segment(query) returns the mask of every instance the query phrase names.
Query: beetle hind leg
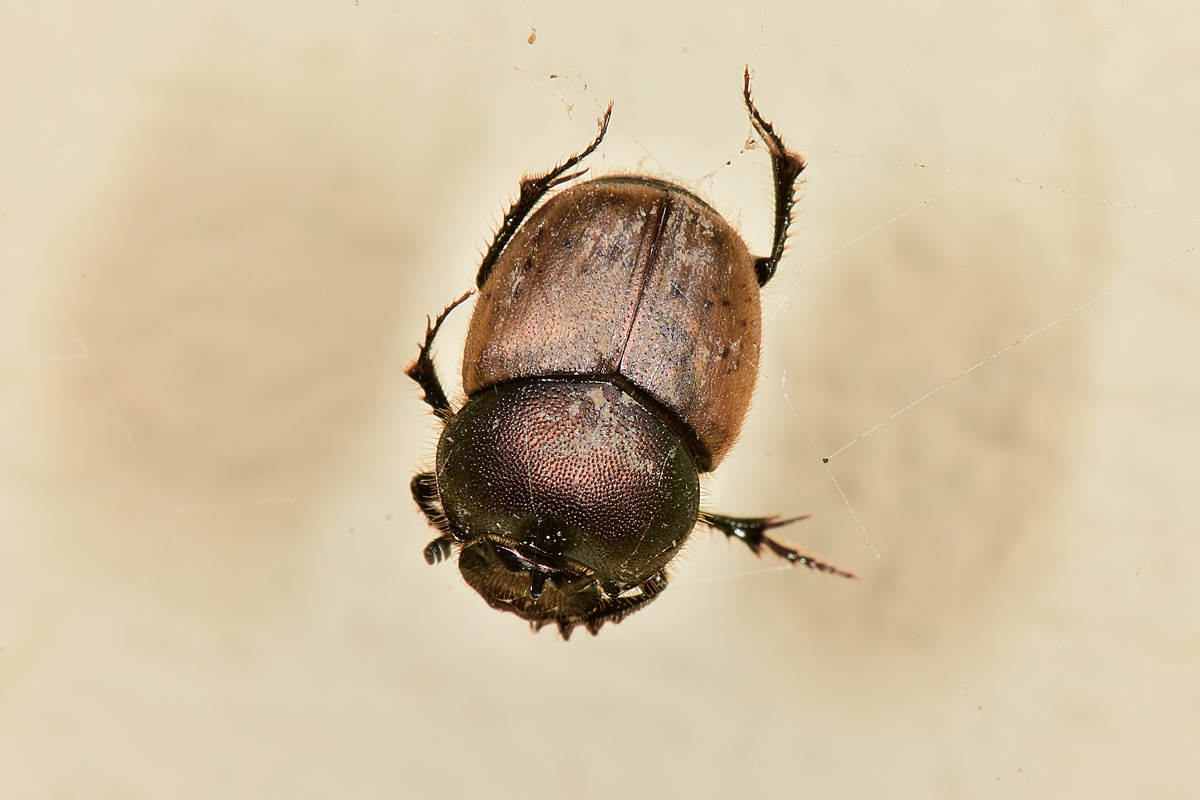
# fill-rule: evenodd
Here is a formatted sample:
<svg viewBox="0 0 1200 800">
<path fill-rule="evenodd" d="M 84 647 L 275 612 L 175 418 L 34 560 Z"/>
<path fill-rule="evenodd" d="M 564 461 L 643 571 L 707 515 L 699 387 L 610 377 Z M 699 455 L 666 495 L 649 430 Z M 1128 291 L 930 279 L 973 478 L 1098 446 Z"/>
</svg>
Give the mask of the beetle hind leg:
<svg viewBox="0 0 1200 800">
<path fill-rule="evenodd" d="M 533 177 L 527 177 L 521 180 L 518 199 L 511 204 L 489 248 L 481 262 L 476 281 L 477 287 L 482 288 L 505 246 L 520 227 L 525 218 L 543 196 L 553 188 L 585 173 L 587 168 L 570 172 L 577 164 L 597 149 L 606 134 L 613 107 L 611 101 L 599 124 L 599 130 L 593 141 L 585 149 L 565 160 L 547 172 Z"/>
<path fill-rule="evenodd" d="M 759 286 L 765 285 L 774 274 L 784 251 L 792 218 L 793 207 L 795 203 L 795 189 L 799 176 L 806 166 L 803 156 L 789 149 L 770 123 L 763 117 L 754 104 L 751 92 L 751 77 L 748 65 L 744 74 L 743 97 L 754 128 L 762 138 L 770 154 L 775 187 L 774 232 L 771 254 L 766 257 L 759 257 L 754 264 Z"/>
<path fill-rule="evenodd" d="M 704 512 L 699 521 L 711 528 L 719 530 L 731 539 L 738 539 L 744 543 L 755 553 L 759 555 L 764 547 L 776 555 L 795 565 L 805 566 L 815 570 L 851 579 L 857 579 L 857 575 L 843 570 L 835 566 L 803 554 L 798 549 L 767 536 L 766 531 L 772 528 L 780 527 L 807 518 L 807 515 L 793 518 L 781 519 L 775 517 L 739 518 Z"/>
</svg>

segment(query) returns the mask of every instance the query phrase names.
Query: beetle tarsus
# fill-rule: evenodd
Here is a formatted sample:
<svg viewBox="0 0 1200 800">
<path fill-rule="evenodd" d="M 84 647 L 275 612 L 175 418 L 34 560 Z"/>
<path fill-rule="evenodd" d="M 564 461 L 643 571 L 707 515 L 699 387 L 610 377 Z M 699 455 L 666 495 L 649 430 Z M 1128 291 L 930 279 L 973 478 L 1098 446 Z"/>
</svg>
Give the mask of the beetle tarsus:
<svg viewBox="0 0 1200 800">
<path fill-rule="evenodd" d="M 599 130 L 591 144 L 583 150 L 565 160 L 549 171 L 534 177 L 526 177 L 521 181 L 518 199 L 512 203 L 480 265 L 476 283 L 481 289 L 505 246 L 520 227 L 526 216 L 546 193 L 558 185 L 583 175 L 588 169 L 567 172 L 597 149 L 606 134 L 613 106 L 610 102 L 604 115 L 599 122 Z"/>
<path fill-rule="evenodd" d="M 753 103 L 750 72 L 748 65 L 745 69 L 743 94 L 745 103 L 755 129 L 762 138 L 771 156 L 775 191 L 775 211 L 773 243 L 770 256 L 758 258 L 754 266 L 760 287 L 764 285 L 772 278 L 785 249 L 795 201 L 795 189 L 799 176 L 806 166 L 805 158 L 788 148 L 782 139 L 775 131 L 771 123 L 764 118 Z"/>
<path fill-rule="evenodd" d="M 473 292 L 468 291 L 445 308 L 432 322 L 427 319 L 427 329 L 425 338 L 420 347 L 418 357 L 405 369 L 405 374 L 417 382 L 424 392 L 423 401 L 430 405 L 434 414 L 444 421 L 448 421 L 454 414 L 438 376 L 430 351 L 438 330 L 451 311 L 470 297 Z"/>
<path fill-rule="evenodd" d="M 785 525 L 808 518 L 808 515 L 784 519 L 776 517 L 739 518 L 703 512 L 699 520 L 710 527 L 719 530 L 732 539 L 736 538 L 744 543 L 756 554 L 760 555 L 764 547 L 776 555 L 795 565 L 805 566 L 815 570 L 856 580 L 858 576 L 827 563 L 803 554 L 797 549 L 766 535 L 767 530 Z"/>
</svg>

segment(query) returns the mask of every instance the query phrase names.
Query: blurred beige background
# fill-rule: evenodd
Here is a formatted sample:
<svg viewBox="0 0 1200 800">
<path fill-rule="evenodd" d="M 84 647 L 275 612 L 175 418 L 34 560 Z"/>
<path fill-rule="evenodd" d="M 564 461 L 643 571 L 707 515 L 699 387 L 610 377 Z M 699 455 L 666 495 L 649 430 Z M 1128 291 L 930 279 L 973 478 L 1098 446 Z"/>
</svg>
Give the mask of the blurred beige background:
<svg viewBox="0 0 1200 800">
<path fill-rule="evenodd" d="M 0 798 L 656 797 L 1179 798 L 1200 796 L 1200 545 L 1200 251 L 1199 9 L 1179 3 L 783 3 L 441 4 L 402 2 L 6 3 L 0 28 L 0 733 Z M 759 251 L 769 242 L 769 170 L 739 103 L 741 69 L 751 64 L 760 108 L 811 162 L 790 252 L 763 297 L 768 322 L 764 376 L 741 444 L 708 484 L 707 506 L 730 513 L 812 513 L 788 538 L 863 576 L 858 584 L 780 569 L 714 537 L 698 533 L 665 596 L 622 625 L 566 643 L 489 610 L 448 565 L 426 567 L 420 550 L 432 536 L 407 494 L 408 477 L 431 458 L 437 429 L 401 368 L 414 356 L 425 318 L 471 285 L 478 257 L 523 171 L 543 168 L 589 141 L 604 103 L 616 101 L 614 124 L 591 169 L 646 171 L 691 185 L 736 222 Z M 439 346 L 443 373 L 454 373 L 463 312 Z"/>
</svg>

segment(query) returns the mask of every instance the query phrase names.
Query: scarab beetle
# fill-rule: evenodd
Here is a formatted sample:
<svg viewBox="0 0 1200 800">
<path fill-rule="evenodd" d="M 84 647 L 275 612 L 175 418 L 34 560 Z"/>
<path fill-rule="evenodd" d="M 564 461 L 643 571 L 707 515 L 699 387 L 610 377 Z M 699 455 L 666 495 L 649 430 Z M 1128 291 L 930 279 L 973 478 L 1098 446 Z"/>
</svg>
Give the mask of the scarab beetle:
<svg viewBox="0 0 1200 800">
<path fill-rule="evenodd" d="M 789 149 L 753 104 L 748 67 L 742 88 L 746 108 L 772 159 L 775 194 L 773 245 L 769 256 L 753 257 L 734 228 L 706 203 L 680 186 L 649 177 L 621 176 L 592 178 L 548 196 L 551 190 L 586 173 L 577 167 L 604 139 L 612 109 L 611 103 L 590 146 L 544 174 L 525 178 L 481 263 L 463 361 L 464 406 L 453 411 L 429 353 L 440 326 L 465 293 L 428 325 L 418 356 L 407 370 L 444 426 L 437 448 L 435 472 L 418 473 L 410 483 L 414 499 L 439 534 L 424 550 L 431 565 L 457 551 L 462 578 L 494 608 L 518 614 L 537 628 L 554 622 L 565 639 L 578 624 L 595 634 L 605 622 L 618 622 L 659 595 L 668 583 L 667 567 L 698 522 L 743 541 L 757 554 L 764 547 L 791 562 L 845 577 L 854 576 L 770 538 L 765 531 L 801 519 L 735 518 L 699 510 L 699 475 L 713 470 L 734 445 L 757 379 L 761 333 L 760 288 L 771 279 L 784 250 L 803 158 Z"/>
</svg>

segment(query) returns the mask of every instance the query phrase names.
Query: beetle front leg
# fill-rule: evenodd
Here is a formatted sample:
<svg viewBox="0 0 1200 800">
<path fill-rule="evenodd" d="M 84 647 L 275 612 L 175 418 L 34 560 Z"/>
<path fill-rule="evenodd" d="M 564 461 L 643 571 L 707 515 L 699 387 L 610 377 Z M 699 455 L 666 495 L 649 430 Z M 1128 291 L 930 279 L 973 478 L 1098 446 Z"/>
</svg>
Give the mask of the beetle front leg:
<svg viewBox="0 0 1200 800">
<path fill-rule="evenodd" d="M 741 540 L 755 553 L 761 555 L 761 550 L 764 546 L 772 552 L 793 564 L 802 565 L 820 571 L 856 580 L 858 576 L 829 564 L 802 554 L 795 548 L 773 539 L 765 534 L 768 529 L 779 527 L 807 518 L 807 515 L 793 518 L 781 519 L 773 516 L 756 518 L 738 518 L 704 512 L 700 516 L 699 522 L 724 533 L 727 537 Z"/>
<path fill-rule="evenodd" d="M 771 156 L 775 190 L 775 213 L 773 243 L 770 256 L 757 258 L 755 268 L 760 287 L 765 285 L 774 274 L 784 251 L 792 218 L 792 211 L 795 201 L 795 187 L 799 176 L 806 166 L 805 158 L 788 148 L 769 122 L 762 117 L 752 100 L 750 71 L 747 65 L 744 75 L 744 100 L 754 128 L 762 138 Z"/>
<path fill-rule="evenodd" d="M 452 544 L 456 541 L 453 536 L 438 494 L 435 475 L 431 473 L 419 473 L 413 477 L 410 486 L 412 496 L 432 527 L 441 531 L 441 535 L 430 542 L 424 549 L 424 558 L 431 565 L 450 558 Z"/>
<path fill-rule="evenodd" d="M 410 483 L 410 489 L 414 500 L 426 517 L 430 525 L 439 530 L 448 531 L 448 526 L 437 488 L 436 478 L 433 473 L 426 472 L 414 475 Z"/>
<path fill-rule="evenodd" d="M 473 292 L 468 291 L 445 308 L 433 322 L 427 320 L 427 329 L 424 341 L 420 347 L 418 357 L 405 369 L 405 374 L 417 382 L 424 392 L 423 401 L 430 405 L 434 414 L 444 421 L 448 421 L 454 414 L 438 376 L 430 353 L 433 342 L 440 327 L 451 311 L 470 297 Z"/>
<path fill-rule="evenodd" d="M 571 633 L 576 626 L 581 624 L 595 637 L 606 622 L 618 623 L 628 616 L 656 599 L 667 586 L 669 581 L 665 570 L 659 570 L 641 583 L 616 597 L 606 597 L 595 611 L 581 618 L 555 620 L 563 640 L 569 640 Z M 538 631 L 551 620 L 538 620 L 530 623 L 533 630 Z"/>
<path fill-rule="evenodd" d="M 592 143 L 582 151 L 567 159 L 546 173 L 532 177 L 527 177 L 521 180 L 518 199 L 511 204 L 487 252 L 482 260 L 477 276 L 477 287 L 482 288 L 502 251 L 534 206 L 553 188 L 585 173 L 587 168 L 568 173 L 576 164 L 596 150 L 606 134 L 613 106 L 611 102 L 599 124 L 599 131 Z"/>
</svg>

